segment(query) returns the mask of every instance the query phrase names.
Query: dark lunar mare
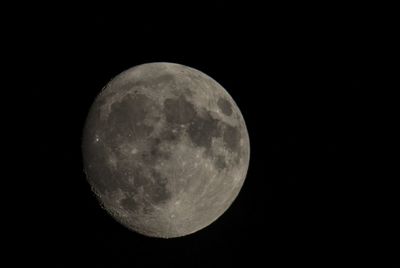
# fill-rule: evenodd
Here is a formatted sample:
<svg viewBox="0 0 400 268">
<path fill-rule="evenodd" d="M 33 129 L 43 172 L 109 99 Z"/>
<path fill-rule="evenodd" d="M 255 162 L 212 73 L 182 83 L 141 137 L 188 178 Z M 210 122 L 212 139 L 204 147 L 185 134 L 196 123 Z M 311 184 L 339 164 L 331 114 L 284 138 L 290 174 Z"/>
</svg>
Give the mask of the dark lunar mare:
<svg viewBox="0 0 400 268">
<path fill-rule="evenodd" d="M 151 204 L 157 205 L 166 201 L 170 198 L 171 194 L 166 188 L 167 178 L 163 177 L 160 173 L 151 168 L 159 159 L 168 159 L 169 153 L 161 151 L 159 146 L 161 141 L 160 138 L 148 138 L 154 129 L 154 127 L 144 124 L 144 119 L 148 116 L 149 106 L 154 106 L 154 102 L 142 94 L 128 94 L 121 101 L 113 103 L 109 114 L 105 122 L 100 119 L 98 110 L 94 110 L 89 115 L 84 138 L 84 155 L 86 170 L 89 180 L 100 194 L 111 196 L 115 191 L 123 191 L 128 196 L 121 201 L 122 206 L 129 211 L 136 211 L 139 207 L 149 208 Z M 120 145 L 139 142 L 146 138 L 147 149 L 137 156 L 127 155 L 116 149 Z M 179 138 L 173 136 L 170 131 L 164 130 L 159 136 L 168 140 L 173 140 Z M 133 197 L 138 194 L 139 187 L 143 187 L 144 192 L 148 195 L 148 200 L 143 198 L 135 200 Z M 114 153 L 117 160 L 116 167 L 110 166 L 108 155 Z M 97 134 L 100 141 L 97 143 L 93 140 Z M 125 179 L 130 177 L 133 178 L 134 184 Z M 96 135 L 92 132 L 96 128 Z"/>
<path fill-rule="evenodd" d="M 225 145 L 232 153 L 236 153 L 237 157 L 235 158 L 238 160 L 240 156 L 239 151 L 241 134 L 239 127 L 233 127 L 223 122 L 212 117 L 211 113 L 208 111 L 199 107 L 195 108 L 193 104 L 182 95 L 175 99 L 166 99 L 164 102 L 164 110 L 166 117 L 168 123 L 175 125 L 186 124 L 185 130 L 186 130 L 189 137 L 195 146 L 204 148 L 206 155 L 215 161 L 215 166 L 221 169 L 226 168 L 226 161 L 222 155 L 215 155 L 212 151 L 212 139 L 220 137 L 222 134 Z M 232 115 L 231 105 L 225 98 L 218 98 L 218 105 L 226 115 Z M 201 113 L 200 113 L 196 110 L 201 110 Z"/>
<path fill-rule="evenodd" d="M 230 103 L 227 99 L 223 98 L 218 98 L 217 104 L 221 110 L 225 115 L 230 116 L 232 113 L 232 108 Z"/>
</svg>

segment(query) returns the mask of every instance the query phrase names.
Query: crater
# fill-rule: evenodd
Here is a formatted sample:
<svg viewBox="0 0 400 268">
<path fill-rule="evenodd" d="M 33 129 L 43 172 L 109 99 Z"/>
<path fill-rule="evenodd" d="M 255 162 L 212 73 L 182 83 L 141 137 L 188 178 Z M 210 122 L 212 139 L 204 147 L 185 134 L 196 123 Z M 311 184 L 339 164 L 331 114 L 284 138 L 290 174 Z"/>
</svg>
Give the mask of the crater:
<svg viewBox="0 0 400 268">
<path fill-rule="evenodd" d="M 217 104 L 220 109 L 225 115 L 230 116 L 232 114 L 232 110 L 231 103 L 227 100 L 224 98 L 219 98 L 217 102 Z"/>
</svg>

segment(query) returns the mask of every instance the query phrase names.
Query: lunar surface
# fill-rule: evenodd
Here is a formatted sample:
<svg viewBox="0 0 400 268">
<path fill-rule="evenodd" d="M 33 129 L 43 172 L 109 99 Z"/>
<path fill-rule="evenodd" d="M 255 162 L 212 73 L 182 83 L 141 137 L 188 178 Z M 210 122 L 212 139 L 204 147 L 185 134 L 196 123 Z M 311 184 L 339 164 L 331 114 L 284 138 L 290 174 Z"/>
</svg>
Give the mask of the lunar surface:
<svg viewBox="0 0 400 268">
<path fill-rule="evenodd" d="M 146 236 L 168 238 L 183 236 L 193 233 L 209 225 L 225 212 L 237 196 L 245 179 L 249 163 L 250 148 L 248 134 L 242 114 L 232 98 L 220 84 L 200 71 L 186 66 L 170 63 L 150 63 L 134 67 L 118 75 L 105 86 L 94 102 L 89 112 L 84 129 L 82 147 L 85 173 L 90 184 L 101 204 L 116 220 L 128 228 Z"/>
</svg>

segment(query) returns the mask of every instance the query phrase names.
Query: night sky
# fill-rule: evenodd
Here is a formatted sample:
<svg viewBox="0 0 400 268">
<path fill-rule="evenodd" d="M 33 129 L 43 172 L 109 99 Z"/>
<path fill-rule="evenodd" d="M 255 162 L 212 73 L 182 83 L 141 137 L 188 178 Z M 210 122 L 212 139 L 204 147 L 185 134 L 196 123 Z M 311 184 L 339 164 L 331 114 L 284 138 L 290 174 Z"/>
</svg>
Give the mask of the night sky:
<svg viewBox="0 0 400 268">
<path fill-rule="evenodd" d="M 201 267 L 285 267 L 310 266 L 321 267 L 344 264 L 357 264 L 369 258 L 366 253 L 372 238 L 370 227 L 364 224 L 373 220 L 369 212 L 376 208 L 384 215 L 391 214 L 394 204 L 375 208 L 374 193 L 366 190 L 366 178 L 358 172 L 365 167 L 360 157 L 360 150 L 367 152 L 360 127 L 375 114 L 369 108 L 375 104 L 366 100 L 367 89 L 374 81 L 370 68 L 375 59 L 370 49 L 372 31 L 377 31 L 373 17 L 358 7 L 349 7 L 247 5 L 233 4 L 229 1 L 217 1 L 209 6 L 202 2 L 183 5 L 150 3 L 146 5 L 81 7 L 73 6 L 47 6 L 37 13 L 32 13 L 17 26 L 15 32 L 22 41 L 16 48 L 23 56 L 19 66 L 31 71 L 31 87 L 24 87 L 29 117 L 26 124 L 35 153 L 29 155 L 29 176 L 24 176 L 29 206 L 19 229 L 23 239 L 17 247 L 46 267 Z M 101 208 L 85 178 L 81 153 L 81 139 L 84 122 L 93 100 L 107 82 L 120 72 L 139 64 L 157 61 L 175 62 L 198 69 L 217 80 L 235 100 L 245 119 L 250 137 L 251 157 L 247 178 L 239 195 L 230 208 L 215 222 L 203 230 L 185 237 L 166 240 L 146 237 L 130 231 L 118 223 Z M 394 216 L 387 216 L 388 223 L 381 236 L 391 236 Z"/>
</svg>

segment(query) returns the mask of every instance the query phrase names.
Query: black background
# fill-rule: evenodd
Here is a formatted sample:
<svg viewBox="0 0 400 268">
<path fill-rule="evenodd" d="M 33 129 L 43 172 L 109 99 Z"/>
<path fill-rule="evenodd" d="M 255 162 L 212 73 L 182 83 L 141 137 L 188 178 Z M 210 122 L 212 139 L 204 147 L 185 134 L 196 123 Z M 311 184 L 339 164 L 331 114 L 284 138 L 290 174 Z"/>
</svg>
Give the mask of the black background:
<svg viewBox="0 0 400 268">
<path fill-rule="evenodd" d="M 73 267 L 84 265 L 91 267 L 192 267 L 258 266 L 285 267 L 304 265 L 323 267 L 340 264 L 353 265 L 377 259 L 394 263 L 390 257 L 395 251 L 389 244 L 394 240 L 394 197 L 389 196 L 382 206 L 377 205 L 378 190 L 372 191 L 375 181 L 364 175 L 373 169 L 363 159 L 372 146 L 364 137 L 365 123 L 373 119 L 378 104 L 369 90 L 376 82 L 378 73 L 372 70 L 378 59 L 373 46 L 383 33 L 375 13 L 360 6 L 252 5 L 217 1 L 210 5 L 198 3 L 176 5 L 151 3 L 146 5 L 86 7 L 46 6 L 39 12 L 30 12 L 12 32 L 21 40 L 15 48 L 22 57 L 18 71 L 29 71 L 30 87 L 24 87 L 28 110 L 24 120 L 30 143 L 34 149 L 24 154 L 29 158 L 28 176 L 24 176 L 28 200 L 23 201 L 24 220 L 19 230 L 23 235 L 17 248 L 31 253 L 26 261 L 38 260 L 45 267 Z M 194 67 L 213 77 L 229 92 L 240 108 L 247 124 L 251 145 L 251 159 L 247 179 L 238 197 L 225 214 L 207 228 L 186 237 L 166 240 L 145 237 L 128 230 L 113 220 L 100 206 L 85 179 L 81 156 L 81 135 L 86 116 L 92 102 L 103 86 L 118 73 L 138 64 L 158 61 L 174 62 Z M 377 237 L 389 238 L 380 244 L 385 249 L 385 257 L 380 258 L 372 247 Z M 376 217 L 371 214 L 371 210 L 379 210 L 383 225 L 375 225 Z"/>
</svg>

